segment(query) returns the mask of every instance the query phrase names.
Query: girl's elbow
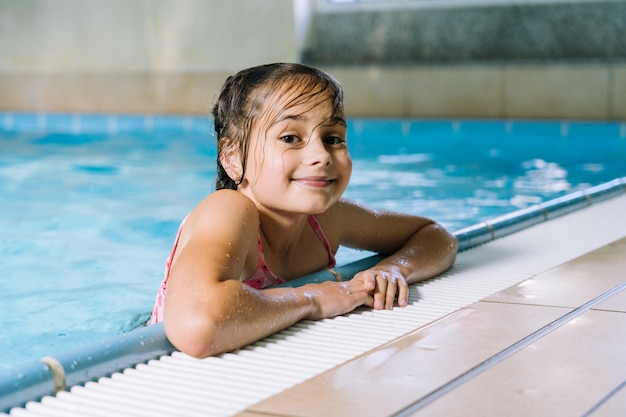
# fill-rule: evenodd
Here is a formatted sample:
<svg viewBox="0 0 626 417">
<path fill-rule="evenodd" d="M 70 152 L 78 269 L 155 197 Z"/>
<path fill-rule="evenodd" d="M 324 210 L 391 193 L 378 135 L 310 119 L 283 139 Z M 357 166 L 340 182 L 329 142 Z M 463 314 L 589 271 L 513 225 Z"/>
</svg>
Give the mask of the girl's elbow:
<svg viewBox="0 0 626 417">
<path fill-rule="evenodd" d="M 217 340 L 217 327 L 213 320 L 206 318 L 187 318 L 183 320 L 164 320 L 165 334 L 174 347 L 184 353 L 195 358 L 201 359 L 221 353 L 218 347 Z"/>
<path fill-rule="evenodd" d="M 458 252 L 459 243 L 458 239 L 455 235 L 451 234 L 449 234 L 450 246 L 450 251 L 453 255 L 453 261 L 456 256 Z"/>
<path fill-rule="evenodd" d="M 451 235 L 446 253 L 444 257 L 443 265 L 443 271 L 447 270 L 453 266 L 456 260 L 458 252 L 458 240 L 455 236 Z"/>
<path fill-rule="evenodd" d="M 439 236 L 440 241 L 446 246 L 448 253 L 452 254 L 453 258 L 455 257 L 458 251 L 458 239 L 455 235 L 444 228 L 444 227 L 437 223 L 432 223 L 432 228 Z"/>
</svg>

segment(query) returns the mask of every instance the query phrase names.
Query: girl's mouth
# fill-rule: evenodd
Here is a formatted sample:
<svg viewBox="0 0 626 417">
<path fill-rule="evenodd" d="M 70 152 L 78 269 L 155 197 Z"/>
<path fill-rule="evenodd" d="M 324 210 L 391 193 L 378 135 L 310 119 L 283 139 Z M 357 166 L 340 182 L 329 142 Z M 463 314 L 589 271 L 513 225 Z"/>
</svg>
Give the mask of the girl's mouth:
<svg viewBox="0 0 626 417">
<path fill-rule="evenodd" d="M 334 183 L 337 180 L 326 177 L 313 176 L 309 177 L 295 178 L 292 180 L 297 183 L 311 187 L 322 188 L 326 187 Z"/>
</svg>

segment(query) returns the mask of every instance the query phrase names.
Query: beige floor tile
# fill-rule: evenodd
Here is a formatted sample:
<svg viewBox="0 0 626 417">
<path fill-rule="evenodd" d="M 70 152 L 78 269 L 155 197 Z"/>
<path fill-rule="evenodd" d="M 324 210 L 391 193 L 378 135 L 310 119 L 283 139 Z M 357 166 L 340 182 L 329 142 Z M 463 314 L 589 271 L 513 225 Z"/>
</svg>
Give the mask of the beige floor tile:
<svg viewBox="0 0 626 417">
<path fill-rule="evenodd" d="M 488 297 L 484 301 L 560 306 L 565 307 L 577 307 L 589 301 L 623 282 L 626 278 L 624 274 L 626 270 L 626 239 L 622 239 L 611 244 L 591 252 L 535 277 L 524 281 L 517 285 Z M 618 298 L 612 302 L 619 303 L 622 298 Z"/>
<path fill-rule="evenodd" d="M 581 415 L 590 409 L 609 392 L 626 379 L 626 356 L 623 349 L 626 344 L 626 314 L 600 311 L 588 311 L 477 376 L 414 414 L 421 417 L 432 416 L 568 416 Z"/>
<path fill-rule="evenodd" d="M 513 305 L 494 303 L 476 303 L 433 324 L 322 374 L 251 407 L 247 411 L 278 415 L 339 417 L 350 416 L 385 416 L 399 410 L 509 346 L 518 340 L 551 322 L 569 311 L 561 308 Z"/>
<path fill-rule="evenodd" d="M 594 307 L 595 310 L 602 310 L 619 312 L 626 313 L 626 288 L 618 293 Z M 623 279 L 626 280 L 626 277 Z"/>
</svg>

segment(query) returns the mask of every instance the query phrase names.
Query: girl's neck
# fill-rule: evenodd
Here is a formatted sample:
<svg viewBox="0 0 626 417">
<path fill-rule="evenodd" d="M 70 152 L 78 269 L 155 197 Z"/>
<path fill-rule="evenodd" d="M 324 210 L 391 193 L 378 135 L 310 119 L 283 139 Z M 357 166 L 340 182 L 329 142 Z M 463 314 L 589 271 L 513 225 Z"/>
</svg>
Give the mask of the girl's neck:
<svg viewBox="0 0 626 417">
<path fill-rule="evenodd" d="M 260 228 L 260 233 L 262 237 L 271 250 L 275 252 L 285 252 L 296 245 L 300 239 L 305 228 L 308 223 L 308 215 L 291 213 L 282 215 L 277 213 L 263 210 L 259 210 Z"/>
</svg>

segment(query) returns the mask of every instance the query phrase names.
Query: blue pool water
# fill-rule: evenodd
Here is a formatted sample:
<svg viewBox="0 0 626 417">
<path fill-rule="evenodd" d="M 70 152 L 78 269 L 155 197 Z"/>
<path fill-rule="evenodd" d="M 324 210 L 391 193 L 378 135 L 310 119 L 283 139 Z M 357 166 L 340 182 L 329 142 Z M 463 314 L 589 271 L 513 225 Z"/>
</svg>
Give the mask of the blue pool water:
<svg viewBox="0 0 626 417">
<path fill-rule="evenodd" d="M 184 117 L 0 114 L 0 264 L 4 268 L 0 282 L 1 368 L 86 344 L 132 329 L 148 317 L 178 223 L 213 187 L 215 154 L 209 119 Z M 453 231 L 527 206 L 626 175 L 626 123 L 582 123 L 492 121 L 362 120 L 349 120 L 349 142 L 354 163 L 353 179 L 345 195 L 374 207 L 430 216 Z M 338 259 L 341 264 L 365 256 L 360 252 L 341 250 Z"/>
</svg>

